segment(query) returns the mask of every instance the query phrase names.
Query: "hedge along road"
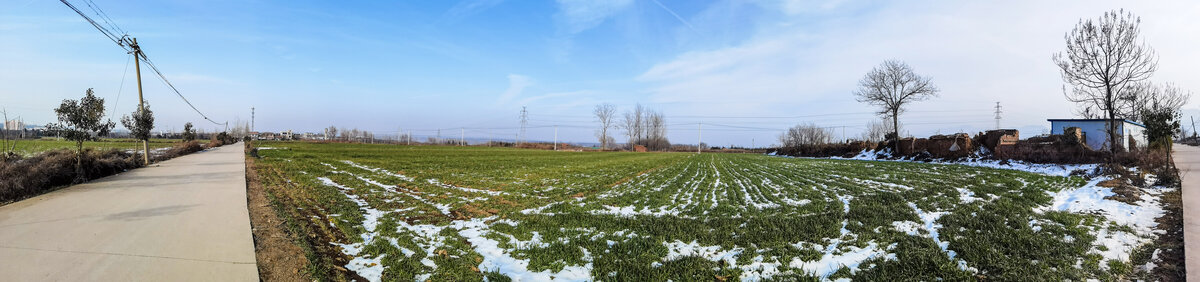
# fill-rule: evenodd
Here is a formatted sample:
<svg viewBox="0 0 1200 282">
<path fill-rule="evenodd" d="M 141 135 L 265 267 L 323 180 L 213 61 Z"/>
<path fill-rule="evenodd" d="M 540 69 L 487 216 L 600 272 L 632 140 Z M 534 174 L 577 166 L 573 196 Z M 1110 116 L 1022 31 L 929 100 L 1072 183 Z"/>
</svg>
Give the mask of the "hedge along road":
<svg viewBox="0 0 1200 282">
<path fill-rule="evenodd" d="M 0 276 L 9 281 L 169 281 L 192 280 L 219 281 L 258 281 L 254 249 L 246 204 L 244 150 L 240 143 L 164 161 L 155 165 L 92 181 L 0 207 Z"/>
</svg>

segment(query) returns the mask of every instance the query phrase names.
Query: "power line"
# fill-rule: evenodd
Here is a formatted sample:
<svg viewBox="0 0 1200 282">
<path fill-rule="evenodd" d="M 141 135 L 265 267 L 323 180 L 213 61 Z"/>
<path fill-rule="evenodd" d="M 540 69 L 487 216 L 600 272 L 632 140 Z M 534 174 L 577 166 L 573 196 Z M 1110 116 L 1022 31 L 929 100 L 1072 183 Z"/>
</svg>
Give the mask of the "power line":
<svg viewBox="0 0 1200 282">
<path fill-rule="evenodd" d="M 104 27 L 88 16 L 66 0 L 59 0 L 74 11 L 81 16 L 116 44 L 121 47 L 127 51 L 131 51 L 124 41 L 124 36 L 118 36 L 111 31 Z"/>
<path fill-rule="evenodd" d="M 118 104 L 120 96 L 123 90 L 124 81 L 125 81 L 128 71 L 129 61 L 131 63 L 132 59 L 128 60 L 124 70 L 121 82 L 116 98 L 113 103 L 113 108 L 111 112 L 110 111 L 110 116 L 109 120 L 111 120 L 114 116 L 117 111 Z"/>
<path fill-rule="evenodd" d="M 158 77 L 179 97 L 191 108 L 204 119 L 216 125 L 227 125 L 229 122 L 221 123 L 214 121 L 195 107 L 163 74 L 134 41 L 129 40 L 128 34 L 124 34 L 124 30 L 115 25 L 111 19 L 95 3 L 90 0 L 84 0 L 97 16 L 107 23 L 111 28 L 123 32 L 119 37 L 115 32 L 103 26 L 66 0 L 59 0 L 64 4 L 81 16 L 99 31 L 123 49 L 134 54 L 135 58 L 149 65 Z"/>
<path fill-rule="evenodd" d="M 144 51 L 138 53 L 140 53 L 142 61 L 147 63 L 161 80 L 180 98 L 192 109 L 203 118 L 208 121 L 216 125 L 227 125 L 227 123 L 219 123 L 212 120 L 195 107 L 190 101 L 186 99 L 183 95 L 161 72 L 157 67 L 147 56 Z"/>
</svg>

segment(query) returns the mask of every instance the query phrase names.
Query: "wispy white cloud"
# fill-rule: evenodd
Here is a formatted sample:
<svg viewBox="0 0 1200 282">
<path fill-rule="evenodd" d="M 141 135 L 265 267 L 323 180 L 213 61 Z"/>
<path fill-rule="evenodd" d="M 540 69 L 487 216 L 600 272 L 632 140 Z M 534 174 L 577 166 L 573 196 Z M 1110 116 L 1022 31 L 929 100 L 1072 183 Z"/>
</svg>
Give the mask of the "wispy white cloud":
<svg viewBox="0 0 1200 282">
<path fill-rule="evenodd" d="M 545 100 L 558 100 L 561 102 L 574 102 L 578 99 L 595 93 L 595 91 L 587 90 L 579 90 L 581 91 L 558 92 L 529 97 L 520 100 L 516 103 L 522 105 L 532 105 L 537 102 Z"/>
<path fill-rule="evenodd" d="M 533 84 L 532 79 L 524 75 L 512 74 L 508 75 L 509 84 L 508 88 L 498 97 L 497 102 L 499 104 L 507 104 L 511 101 L 520 96 L 525 89 Z"/>
<path fill-rule="evenodd" d="M 634 0 L 618 0 L 604 1 L 582 0 L 557 0 L 559 10 L 555 16 L 560 26 L 560 30 L 568 34 L 575 34 L 595 27 L 601 24 L 608 18 L 632 5 Z"/>
<path fill-rule="evenodd" d="M 686 52 L 652 66 L 637 76 L 637 80 L 646 84 L 651 103 L 667 104 L 673 113 L 734 115 L 745 114 L 801 115 L 805 113 L 866 112 L 874 109 L 854 101 L 851 92 L 862 75 L 883 60 L 896 59 L 908 62 L 918 73 L 930 76 L 943 91 L 940 98 L 915 104 L 910 108 L 915 111 L 956 110 L 974 111 L 941 118 L 937 115 L 913 116 L 911 123 L 925 123 L 911 128 L 913 134 L 986 129 L 992 125 L 990 107 L 998 100 L 1005 106 L 1004 124 L 1014 127 L 1043 124 L 1046 118 L 1070 116 L 1072 107 L 1060 94 L 1061 80 L 1058 71 L 1048 57 L 1063 48 L 1062 36 L 1081 18 L 1097 17 L 1104 11 L 1130 4 L 1026 1 L 995 3 L 917 3 L 893 4 L 852 13 L 838 12 L 848 7 L 835 1 L 784 1 L 772 3 L 787 16 L 758 25 L 753 37 L 731 46 Z M 1169 25 L 1196 9 L 1194 4 L 1176 3 L 1154 7 L 1133 7 L 1142 18 L 1147 42 L 1160 51 L 1162 58 L 1156 80 L 1180 81 L 1191 62 L 1197 62 L 1200 56 L 1179 51 L 1200 39 L 1181 35 L 1180 29 L 1196 23 L 1174 27 Z M 872 116 L 820 121 L 832 125 L 861 123 Z"/>
</svg>

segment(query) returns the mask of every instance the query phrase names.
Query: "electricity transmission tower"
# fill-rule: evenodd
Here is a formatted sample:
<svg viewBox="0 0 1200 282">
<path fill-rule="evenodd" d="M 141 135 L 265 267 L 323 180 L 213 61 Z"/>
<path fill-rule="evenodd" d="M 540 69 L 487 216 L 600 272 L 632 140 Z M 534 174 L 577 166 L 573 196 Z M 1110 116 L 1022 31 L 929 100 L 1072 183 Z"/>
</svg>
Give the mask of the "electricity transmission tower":
<svg viewBox="0 0 1200 282">
<path fill-rule="evenodd" d="M 994 120 L 995 118 L 995 129 L 1000 130 L 1001 112 L 1002 114 L 1000 102 L 996 102 L 995 109 L 995 115 Z"/>
<path fill-rule="evenodd" d="M 526 128 L 528 120 L 528 113 L 526 107 L 522 106 L 520 117 L 520 133 L 518 137 L 518 144 L 522 143 L 522 141 L 526 140 Z"/>
</svg>

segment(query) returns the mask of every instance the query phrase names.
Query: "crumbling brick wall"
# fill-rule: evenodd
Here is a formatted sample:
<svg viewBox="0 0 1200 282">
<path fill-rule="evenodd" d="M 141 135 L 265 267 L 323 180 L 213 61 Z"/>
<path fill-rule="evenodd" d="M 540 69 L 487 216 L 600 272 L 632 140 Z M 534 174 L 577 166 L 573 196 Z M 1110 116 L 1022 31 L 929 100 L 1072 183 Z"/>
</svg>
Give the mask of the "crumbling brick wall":
<svg viewBox="0 0 1200 282">
<path fill-rule="evenodd" d="M 948 159 L 965 157 L 969 155 L 976 149 L 974 143 L 968 134 L 964 133 L 958 133 L 947 135 L 935 135 L 928 138 L 907 138 L 899 140 L 899 148 L 898 153 L 903 156 L 914 156 L 923 153 L 927 153 L 934 158 L 943 158 Z"/>
<path fill-rule="evenodd" d="M 1082 135 L 1078 129 L 1067 128 L 1064 135 L 1053 135 L 1042 137 L 1033 137 L 1010 145 L 1006 144 L 998 145 L 993 152 L 994 158 L 1006 160 L 1018 160 L 1039 163 L 1089 163 L 1102 161 L 1105 153 L 1092 150 L 1085 142 L 1081 142 Z"/>
<path fill-rule="evenodd" d="M 1014 129 L 1001 129 L 999 130 L 992 130 L 982 133 L 982 138 L 979 138 L 981 144 L 977 144 L 990 151 L 995 153 L 997 146 L 1008 145 L 1014 145 L 1020 140 L 1019 135 L 1019 131 Z"/>
</svg>

